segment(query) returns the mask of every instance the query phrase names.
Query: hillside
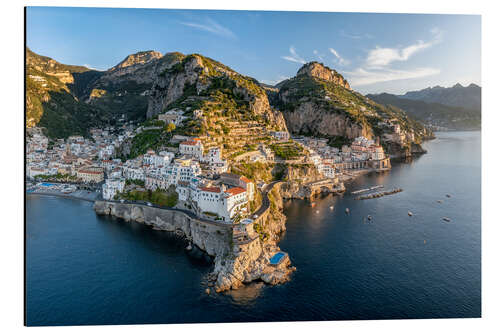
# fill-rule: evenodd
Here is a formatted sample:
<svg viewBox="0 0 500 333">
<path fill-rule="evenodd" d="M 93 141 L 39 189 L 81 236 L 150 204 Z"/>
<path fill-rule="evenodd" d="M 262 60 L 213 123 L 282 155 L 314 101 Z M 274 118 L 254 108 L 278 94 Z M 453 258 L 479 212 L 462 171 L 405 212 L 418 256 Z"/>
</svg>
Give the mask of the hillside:
<svg viewBox="0 0 500 333">
<path fill-rule="evenodd" d="M 72 92 L 70 87 L 75 85 L 74 75 L 83 75 L 92 71 L 85 67 L 79 66 L 73 66 L 61 64 L 51 58 L 39 56 L 27 48 L 26 53 L 26 121 L 27 127 L 39 126 L 45 128 L 49 137 L 64 137 L 74 134 L 86 134 L 88 128 L 108 121 L 106 114 L 99 109 L 81 102 Z"/>
<path fill-rule="evenodd" d="M 416 119 L 426 124 L 436 127 L 440 127 L 455 130 L 472 130 L 481 128 L 481 114 L 480 110 L 473 110 L 460 107 L 450 106 L 438 103 L 430 103 L 418 100 L 413 100 L 386 93 L 372 95 L 366 95 L 371 99 L 381 104 L 390 105 L 400 108 Z"/>
<path fill-rule="evenodd" d="M 180 134 L 200 137 L 206 147 L 223 144 L 225 156 L 235 155 L 257 149 L 255 144 L 269 140 L 268 132 L 272 130 L 286 130 L 286 124 L 280 112 L 272 109 L 268 101 L 266 93 L 255 79 L 239 74 L 230 68 L 214 60 L 198 54 L 184 56 L 179 54 L 179 58 L 169 67 L 159 72 L 149 94 L 149 100 L 147 114 L 148 118 L 155 119 L 159 114 L 169 111 L 181 112 L 187 119 L 175 130 L 175 134 Z"/>
<path fill-rule="evenodd" d="M 417 100 L 429 103 L 437 103 L 449 106 L 460 107 L 472 110 L 481 110 L 481 89 L 478 85 L 472 84 L 466 87 L 465 87 L 458 83 L 452 87 L 446 88 L 439 86 L 431 87 L 421 90 L 408 92 L 398 97 L 414 100 Z"/>
<path fill-rule="evenodd" d="M 130 55 L 118 64 L 105 71 L 97 71 L 81 66 L 75 66 L 62 64 L 48 57 L 38 55 L 27 48 L 26 53 L 26 85 L 27 89 L 26 110 L 26 117 L 27 127 L 39 126 L 45 128 L 48 136 L 54 138 L 66 137 L 73 134 L 88 135 L 88 129 L 94 126 L 113 125 L 124 115 L 127 120 L 145 121 L 148 106 L 149 92 L 159 72 L 169 66 L 182 55 L 175 53 L 169 53 L 164 56 L 155 51 L 145 51 Z"/>
<path fill-rule="evenodd" d="M 397 155 L 411 149 L 412 144 L 420 144 L 424 138 L 431 137 L 432 133 L 417 121 L 411 118 L 403 111 L 396 107 L 387 107 L 377 103 L 351 89 L 348 82 L 337 72 L 317 62 L 312 62 L 304 65 L 298 72 L 296 76 L 280 83 L 276 107 L 282 111 L 290 132 L 297 134 L 320 136 L 330 138 L 332 142 L 344 139 L 351 140 L 359 136 L 370 138 L 379 137 L 385 145 L 392 149 L 391 153 Z M 397 134 L 398 138 L 393 140 L 395 123 L 401 129 L 402 135 Z M 415 151 L 419 150 L 418 146 Z"/>
</svg>

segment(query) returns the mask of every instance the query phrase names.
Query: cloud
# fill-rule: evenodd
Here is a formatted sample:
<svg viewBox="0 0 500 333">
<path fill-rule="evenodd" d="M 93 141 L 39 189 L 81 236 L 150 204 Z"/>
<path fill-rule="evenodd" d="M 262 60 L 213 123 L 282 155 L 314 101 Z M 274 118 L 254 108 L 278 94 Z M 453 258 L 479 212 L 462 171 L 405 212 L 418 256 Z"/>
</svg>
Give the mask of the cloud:
<svg viewBox="0 0 500 333">
<path fill-rule="evenodd" d="M 357 70 L 350 72 L 345 72 L 346 76 L 347 76 L 349 81 L 352 86 L 361 86 L 368 85 L 376 83 L 399 80 L 412 79 L 425 77 L 441 73 L 439 69 L 431 68 L 419 68 L 408 70 L 383 69 L 375 70 L 366 70 L 362 68 L 358 68 Z"/>
<path fill-rule="evenodd" d="M 373 38 L 373 36 L 369 34 L 354 34 L 348 33 L 343 30 L 341 30 L 340 33 L 340 35 L 347 38 L 356 39 Z"/>
<path fill-rule="evenodd" d="M 286 60 L 289 61 L 298 63 L 305 64 L 306 62 L 303 58 L 298 55 L 294 47 L 292 46 L 291 45 L 289 49 L 290 55 L 286 56 L 282 56 L 281 58 Z"/>
<path fill-rule="evenodd" d="M 197 29 L 201 30 L 206 31 L 219 36 L 228 38 L 237 39 L 237 36 L 229 29 L 222 26 L 215 21 L 211 19 L 207 18 L 206 23 L 190 22 L 180 22 L 180 24 Z"/>
<path fill-rule="evenodd" d="M 104 69 L 99 69 L 95 67 L 88 64 L 83 64 L 83 66 L 88 68 L 89 69 L 94 70 L 101 71 Z"/>
<path fill-rule="evenodd" d="M 313 50 L 313 54 L 317 56 L 323 63 L 324 59 L 323 57 L 326 55 L 322 54 L 318 54 L 320 53 L 316 50 Z"/>
<path fill-rule="evenodd" d="M 342 66 L 350 64 L 350 61 L 346 59 L 342 58 L 336 50 L 332 48 L 329 48 L 329 50 L 336 58 L 336 62 L 340 65 Z"/>
<path fill-rule="evenodd" d="M 413 44 L 403 48 L 383 48 L 378 46 L 374 49 L 370 50 L 366 59 L 366 65 L 371 68 L 377 68 L 389 65 L 393 62 L 398 61 L 407 61 L 411 57 L 418 52 L 428 48 L 442 41 L 443 32 L 439 28 L 434 28 L 430 31 L 434 38 L 431 41 L 427 42 L 420 40 Z"/>
<path fill-rule="evenodd" d="M 280 75 L 277 79 L 273 80 L 260 80 L 260 82 L 270 85 L 274 85 L 273 86 L 282 81 L 286 80 L 290 78 L 291 77 L 287 76 Z"/>
</svg>

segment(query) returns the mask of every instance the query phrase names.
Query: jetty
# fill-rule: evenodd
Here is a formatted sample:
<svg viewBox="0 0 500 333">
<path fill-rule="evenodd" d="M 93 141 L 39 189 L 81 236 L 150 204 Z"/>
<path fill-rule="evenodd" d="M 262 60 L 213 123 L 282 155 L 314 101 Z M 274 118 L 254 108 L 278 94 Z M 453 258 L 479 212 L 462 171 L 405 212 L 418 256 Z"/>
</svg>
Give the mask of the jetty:
<svg viewBox="0 0 500 333">
<path fill-rule="evenodd" d="M 350 192 L 352 193 L 350 194 L 359 194 L 363 193 L 377 189 L 383 188 L 385 186 L 383 185 L 376 185 L 378 186 L 369 187 L 371 188 L 362 189 Z"/>
<path fill-rule="evenodd" d="M 404 190 L 400 188 L 396 188 L 391 190 L 382 192 L 376 192 L 371 194 L 360 196 L 355 198 L 355 200 L 362 200 L 378 198 L 388 195 L 389 195 L 401 192 Z"/>
</svg>

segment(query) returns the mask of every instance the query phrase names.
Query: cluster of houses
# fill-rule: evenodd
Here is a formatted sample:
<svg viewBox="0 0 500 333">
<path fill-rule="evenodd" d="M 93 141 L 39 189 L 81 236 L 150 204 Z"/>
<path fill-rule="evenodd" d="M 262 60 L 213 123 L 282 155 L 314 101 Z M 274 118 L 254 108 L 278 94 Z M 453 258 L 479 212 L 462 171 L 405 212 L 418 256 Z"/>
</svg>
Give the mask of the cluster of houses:
<svg viewBox="0 0 500 333">
<path fill-rule="evenodd" d="M 27 137 L 27 178 L 33 178 L 39 175 L 70 175 L 78 182 L 102 184 L 102 195 L 105 200 L 114 200 L 117 194 L 127 190 L 127 179 L 147 190 L 167 190 L 173 185 L 179 197 L 179 205 L 203 217 L 224 222 L 229 222 L 249 215 L 249 202 L 254 199 L 256 189 L 254 184 L 248 179 L 228 172 L 229 168 L 228 161 L 222 158 L 222 147 L 218 145 L 205 147 L 201 139 L 175 135 L 172 140 L 179 143 L 178 149 L 170 147 L 161 151 L 148 150 L 145 154 L 125 161 L 115 158 L 119 148 L 125 140 L 141 132 L 144 128 L 124 125 L 117 129 L 110 127 L 102 129 L 94 129 L 90 131 L 92 138 L 85 138 L 81 136 L 72 136 L 65 140 L 59 138 L 49 149 L 49 142 L 39 129 Z M 356 138 L 350 146 L 344 146 L 340 149 L 329 146 L 326 139 L 305 137 L 293 138 L 310 153 L 301 160 L 307 163 L 313 163 L 321 174 L 328 178 L 335 178 L 337 174 L 345 170 L 364 168 L 390 168 L 389 158 L 385 156 L 383 148 L 377 143 L 362 137 Z M 240 156 L 251 162 L 275 162 L 274 152 L 264 144 L 260 144 L 257 150 L 246 153 Z M 180 110 L 172 110 L 158 116 L 160 121 L 180 125 L 186 118 Z M 287 141 L 291 139 L 287 131 L 273 131 L 268 134 L 278 141 Z M 398 129 L 394 127 L 394 133 L 398 133 Z"/>
<path fill-rule="evenodd" d="M 182 206 L 191 210 L 200 216 L 224 222 L 230 222 L 237 216 L 248 214 L 248 202 L 253 199 L 255 190 L 253 182 L 242 176 L 228 173 L 228 162 L 222 158 L 222 147 L 212 147 L 205 149 L 200 139 L 190 138 L 180 143 L 177 155 L 169 151 L 161 151 L 157 153 L 151 149 L 145 154 L 129 160 L 118 166 L 114 165 L 113 160 L 103 162 L 108 170 L 108 177 L 102 187 L 102 192 L 104 200 L 113 200 L 117 193 L 124 191 L 126 179 L 144 181 L 144 188 L 148 190 L 167 190 L 170 186 L 174 186 Z M 122 171 L 114 174 L 115 169 Z"/>
<path fill-rule="evenodd" d="M 48 147 L 48 138 L 44 136 L 41 130 L 37 129 L 33 129 L 31 135 L 27 136 L 26 171 L 28 179 L 33 179 L 39 175 L 51 176 L 62 175 L 66 175 L 74 177 L 76 181 L 87 183 L 98 183 L 103 181 L 105 177 L 105 162 L 113 156 L 116 150 L 127 136 L 126 134 L 115 135 L 113 127 L 104 129 L 95 129 L 91 131 L 92 137 L 91 139 L 80 136 L 70 136 L 66 140 L 60 139 L 56 140 L 51 148 Z M 114 163 L 122 162 L 118 160 Z"/>
<path fill-rule="evenodd" d="M 347 170 L 366 169 L 370 168 L 375 169 L 388 169 L 391 167 L 390 162 L 390 158 L 384 153 L 384 149 L 379 143 L 361 136 L 355 139 L 350 146 L 344 144 L 341 149 L 329 146 L 327 139 L 306 137 L 295 138 L 294 140 L 302 145 L 309 151 L 309 155 L 308 159 L 317 167 L 318 171 L 328 178 L 334 178 L 336 174 Z"/>
</svg>

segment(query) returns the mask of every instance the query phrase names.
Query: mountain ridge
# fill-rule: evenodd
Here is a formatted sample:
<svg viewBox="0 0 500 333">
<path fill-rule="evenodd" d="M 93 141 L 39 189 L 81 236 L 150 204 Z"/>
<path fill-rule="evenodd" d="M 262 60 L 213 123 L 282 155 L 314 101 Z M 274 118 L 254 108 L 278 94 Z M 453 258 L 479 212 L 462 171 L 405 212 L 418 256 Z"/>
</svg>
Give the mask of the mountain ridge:
<svg viewBox="0 0 500 333">
<path fill-rule="evenodd" d="M 448 88 L 440 86 L 429 87 L 419 90 L 409 91 L 404 94 L 396 96 L 403 98 L 423 101 L 429 103 L 437 103 L 450 106 L 463 107 L 468 109 L 481 110 L 481 92 L 482 88 L 478 85 L 472 83 L 467 86 L 464 86 L 457 82 L 456 84 Z"/>
</svg>

